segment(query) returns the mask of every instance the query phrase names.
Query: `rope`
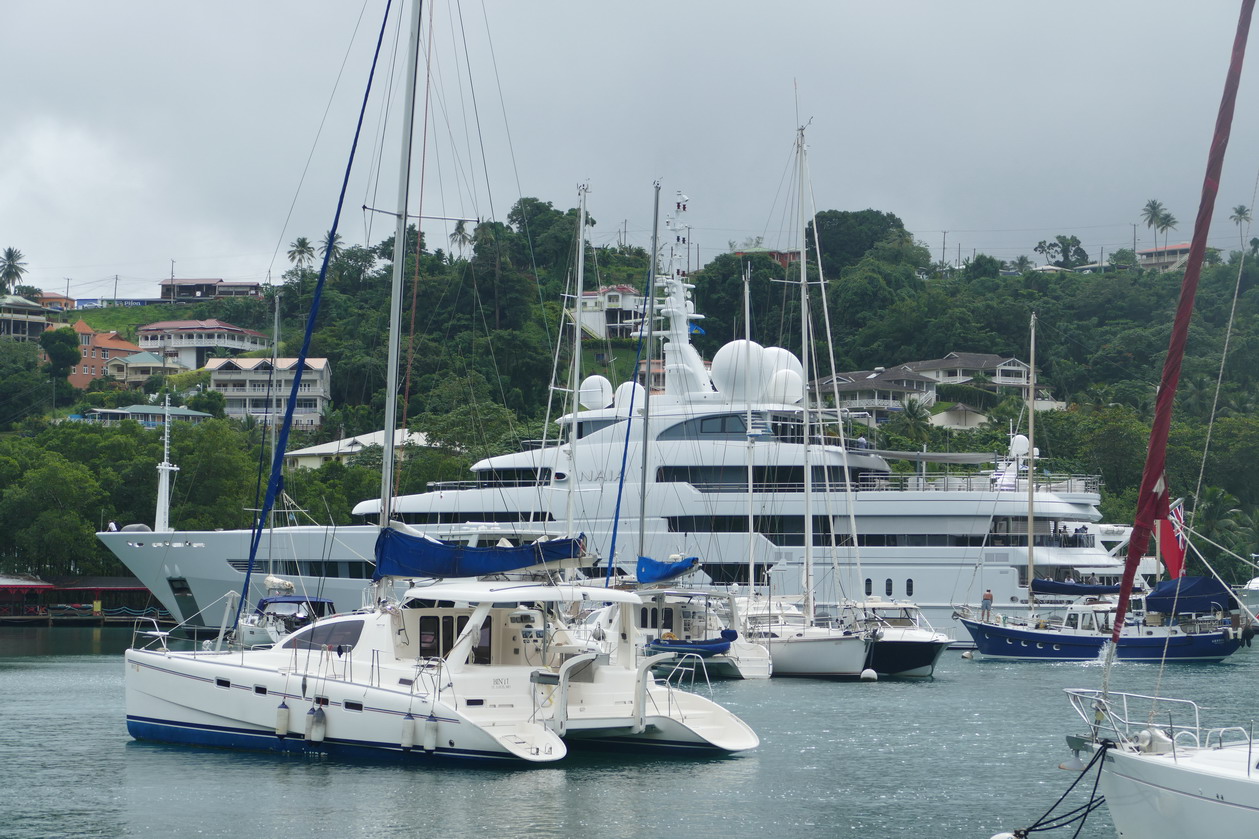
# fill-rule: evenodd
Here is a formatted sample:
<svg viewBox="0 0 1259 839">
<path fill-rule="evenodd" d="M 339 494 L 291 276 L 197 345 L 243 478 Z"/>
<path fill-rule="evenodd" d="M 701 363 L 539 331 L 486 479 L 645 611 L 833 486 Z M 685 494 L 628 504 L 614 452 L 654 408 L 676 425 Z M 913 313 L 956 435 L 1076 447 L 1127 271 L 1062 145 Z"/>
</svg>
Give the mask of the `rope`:
<svg viewBox="0 0 1259 839">
<path fill-rule="evenodd" d="M 1104 804 L 1105 799 L 1097 794 L 1104 754 L 1111 745 L 1108 741 L 1102 741 L 1088 764 L 1057 801 L 1035 822 L 1029 827 L 1011 832 L 1019 839 L 1025 839 L 1033 833 L 1052 830 L 1076 824 L 1076 829 L 1072 836 L 1078 837 L 1089 815 Z M 1054 812 L 1095 765 L 1097 770 L 1090 796 L 1086 803 L 1068 811 L 1055 815 Z"/>
</svg>

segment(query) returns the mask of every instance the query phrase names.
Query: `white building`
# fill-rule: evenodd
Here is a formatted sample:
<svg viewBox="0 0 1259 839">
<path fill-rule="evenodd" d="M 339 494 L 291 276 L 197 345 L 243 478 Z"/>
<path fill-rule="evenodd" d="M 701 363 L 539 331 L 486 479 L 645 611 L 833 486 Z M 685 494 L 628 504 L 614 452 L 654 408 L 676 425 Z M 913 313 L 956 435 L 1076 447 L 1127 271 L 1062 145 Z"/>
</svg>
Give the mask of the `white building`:
<svg viewBox="0 0 1259 839">
<path fill-rule="evenodd" d="M 271 358 L 210 358 L 204 365 L 211 373 L 210 389 L 222 393 L 226 400 L 225 412 L 228 417 L 239 419 L 251 416 L 264 425 L 282 422 L 297 369 L 297 358 L 279 358 L 273 367 Z M 310 429 L 320 426 L 323 413 L 330 403 L 330 367 L 326 358 L 308 358 L 303 369 L 294 412 L 293 427 Z"/>
<path fill-rule="evenodd" d="M 139 345 L 142 349 L 169 358 L 174 358 L 190 369 L 199 369 L 205 366 L 212 355 L 221 350 L 236 353 L 241 353 L 271 349 L 271 341 L 265 334 L 212 319 L 203 321 L 191 320 L 158 322 L 139 327 L 137 331 Z"/>
<path fill-rule="evenodd" d="M 372 446 L 381 446 L 385 438 L 383 430 L 286 452 L 285 459 L 287 468 L 317 468 L 329 462 L 344 463 L 355 455 Z M 395 432 L 395 447 L 397 454 L 401 455 L 406 445 L 427 446 L 427 439 L 424 434 L 397 428 Z"/>
<path fill-rule="evenodd" d="M 595 291 L 585 291 L 582 296 L 582 331 L 595 338 L 634 338 L 644 310 L 644 296 L 632 286 L 622 284 L 613 286 L 604 286 Z"/>
</svg>

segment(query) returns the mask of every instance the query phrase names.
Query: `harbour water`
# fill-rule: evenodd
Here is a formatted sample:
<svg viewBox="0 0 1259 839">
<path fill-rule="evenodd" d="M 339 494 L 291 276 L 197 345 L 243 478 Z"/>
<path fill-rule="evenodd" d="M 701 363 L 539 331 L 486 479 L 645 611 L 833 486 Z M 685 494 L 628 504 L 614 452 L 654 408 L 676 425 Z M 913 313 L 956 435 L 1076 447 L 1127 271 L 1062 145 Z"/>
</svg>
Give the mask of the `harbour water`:
<svg viewBox="0 0 1259 839">
<path fill-rule="evenodd" d="M 713 683 L 713 695 L 755 727 L 763 744 L 753 752 L 722 760 L 686 761 L 579 754 L 558 767 L 515 770 L 452 767 L 437 770 L 136 743 L 125 732 L 121 654 L 130 639 L 129 629 L 0 628 L 0 744 L 5 780 L 0 786 L 0 837 L 47 839 L 54 837 L 251 836 L 357 837 L 399 835 L 613 839 L 675 835 L 688 837 L 917 837 L 981 839 L 1031 824 L 1060 796 L 1075 775 L 1056 767 L 1069 756 L 1063 735 L 1082 729 L 1061 689 L 1100 686 L 1100 665 L 966 661 L 956 650 L 946 653 L 933 680 L 917 682 L 841 683 L 807 680 Z M 1259 672 L 1259 650 L 1244 650 L 1221 665 L 1120 665 L 1112 678 L 1115 689 L 1161 693 L 1197 699 L 1207 719 L 1249 725 L 1259 708 L 1252 689 Z M 1113 837 L 1104 808 L 1091 816 L 1080 836 Z"/>
</svg>

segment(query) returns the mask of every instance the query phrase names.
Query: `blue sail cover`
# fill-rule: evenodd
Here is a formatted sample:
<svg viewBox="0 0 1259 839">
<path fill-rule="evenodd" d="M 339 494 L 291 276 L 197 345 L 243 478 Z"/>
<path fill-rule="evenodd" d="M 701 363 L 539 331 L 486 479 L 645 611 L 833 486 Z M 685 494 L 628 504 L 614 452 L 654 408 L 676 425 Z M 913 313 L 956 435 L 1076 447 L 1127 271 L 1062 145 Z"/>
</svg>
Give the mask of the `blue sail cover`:
<svg viewBox="0 0 1259 839">
<path fill-rule="evenodd" d="M 522 546 L 500 547 L 496 546 L 480 547 L 444 542 L 419 535 L 412 535 L 390 527 L 381 529 L 375 547 L 376 565 L 373 580 L 389 577 L 420 577 L 443 578 L 476 577 L 501 573 L 550 562 L 556 562 L 581 556 L 583 552 L 584 535 L 574 539 L 558 539 Z"/>
<path fill-rule="evenodd" d="M 636 578 L 640 584 L 652 584 L 667 581 L 695 569 L 699 564 L 699 557 L 688 557 L 679 561 L 663 562 L 640 556 L 637 561 L 636 572 Z"/>
<path fill-rule="evenodd" d="M 1146 597 L 1146 609 L 1151 612 L 1172 613 L 1206 613 L 1236 609 L 1236 601 L 1230 590 L 1212 577 L 1182 577 L 1159 582 Z"/>
<path fill-rule="evenodd" d="M 1105 585 L 1070 582 L 1060 582 L 1052 580 L 1034 579 L 1032 583 L 1032 593 L 1037 594 L 1045 594 L 1075 596 L 1093 596 L 1120 593 L 1121 585 Z"/>
</svg>

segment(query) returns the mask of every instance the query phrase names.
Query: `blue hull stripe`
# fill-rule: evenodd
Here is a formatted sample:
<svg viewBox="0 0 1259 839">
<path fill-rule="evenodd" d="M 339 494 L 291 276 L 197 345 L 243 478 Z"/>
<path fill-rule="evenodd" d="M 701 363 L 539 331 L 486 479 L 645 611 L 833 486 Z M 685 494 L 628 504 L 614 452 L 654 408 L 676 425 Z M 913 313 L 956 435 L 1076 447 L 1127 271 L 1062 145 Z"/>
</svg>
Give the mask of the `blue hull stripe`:
<svg viewBox="0 0 1259 839">
<path fill-rule="evenodd" d="M 984 656 L 1006 658 L 1062 660 L 1096 660 L 1110 635 L 1082 636 L 991 625 L 963 619 L 962 622 L 974 640 L 977 648 Z M 1116 650 L 1118 659 L 1129 660 L 1159 661 L 1163 659 L 1189 661 L 1220 661 L 1235 652 L 1242 642 L 1221 632 L 1195 636 L 1157 637 L 1137 637 L 1121 636 Z"/>
</svg>

